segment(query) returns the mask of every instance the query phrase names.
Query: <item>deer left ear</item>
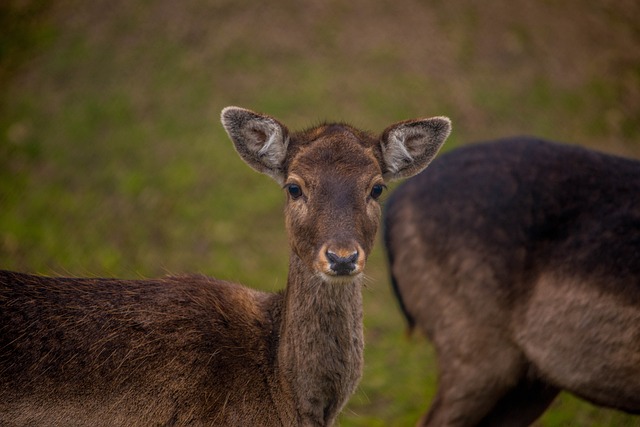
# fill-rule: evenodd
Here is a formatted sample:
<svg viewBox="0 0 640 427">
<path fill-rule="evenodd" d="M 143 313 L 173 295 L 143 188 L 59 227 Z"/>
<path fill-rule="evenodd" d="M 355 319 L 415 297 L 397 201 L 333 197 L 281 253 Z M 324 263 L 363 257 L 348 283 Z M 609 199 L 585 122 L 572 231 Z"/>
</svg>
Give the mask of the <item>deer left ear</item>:
<svg viewBox="0 0 640 427">
<path fill-rule="evenodd" d="M 451 121 L 445 117 L 433 117 L 435 118 L 403 121 L 390 126 L 384 131 L 381 137 L 381 147 L 384 164 L 383 169 L 383 175 L 386 180 L 391 180 L 409 177 L 414 175 L 425 169 L 430 162 L 435 156 L 451 131 Z"/>
<path fill-rule="evenodd" d="M 269 116 L 238 107 L 227 107 L 222 110 L 221 117 L 222 124 L 233 143 L 238 153 L 247 164 L 257 171 L 269 175 L 279 183 L 284 184 L 284 178 L 283 166 L 285 161 L 289 139 L 287 128 L 275 119 Z"/>
</svg>

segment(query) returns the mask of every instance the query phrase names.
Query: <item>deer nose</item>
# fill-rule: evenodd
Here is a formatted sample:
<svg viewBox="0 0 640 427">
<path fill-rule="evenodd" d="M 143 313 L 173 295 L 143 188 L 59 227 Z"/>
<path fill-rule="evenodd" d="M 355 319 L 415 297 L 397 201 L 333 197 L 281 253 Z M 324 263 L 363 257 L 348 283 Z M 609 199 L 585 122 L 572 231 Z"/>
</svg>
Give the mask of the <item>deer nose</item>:
<svg viewBox="0 0 640 427">
<path fill-rule="evenodd" d="M 359 254 L 357 250 L 351 253 L 346 256 L 341 256 L 329 250 L 327 250 L 325 254 L 328 261 L 329 261 L 330 269 L 337 275 L 348 275 L 352 273 L 356 268 L 356 264 L 358 260 Z"/>
</svg>

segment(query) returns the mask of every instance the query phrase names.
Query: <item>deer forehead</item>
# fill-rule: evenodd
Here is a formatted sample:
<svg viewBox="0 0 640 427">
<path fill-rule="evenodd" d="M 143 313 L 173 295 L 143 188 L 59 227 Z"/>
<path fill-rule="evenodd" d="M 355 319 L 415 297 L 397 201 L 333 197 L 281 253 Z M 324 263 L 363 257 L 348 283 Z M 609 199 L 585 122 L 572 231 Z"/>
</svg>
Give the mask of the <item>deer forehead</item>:
<svg viewBox="0 0 640 427">
<path fill-rule="evenodd" d="M 341 125 L 331 125 L 331 127 L 319 134 L 315 131 L 316 138 L 310 141 L 298 141 L 299 149 L 290 160 L 288 170 L 288 175 L 294 175 L 303 179 L 307 185 L 336 181 L 358 183 L 371 181 L 376 178 L 381 179 L 382 173 L 379 161 L 374 151 L 374 145 L 371 140 L 353 132 L 351 128 L 345 128 Z"/>
</svg>

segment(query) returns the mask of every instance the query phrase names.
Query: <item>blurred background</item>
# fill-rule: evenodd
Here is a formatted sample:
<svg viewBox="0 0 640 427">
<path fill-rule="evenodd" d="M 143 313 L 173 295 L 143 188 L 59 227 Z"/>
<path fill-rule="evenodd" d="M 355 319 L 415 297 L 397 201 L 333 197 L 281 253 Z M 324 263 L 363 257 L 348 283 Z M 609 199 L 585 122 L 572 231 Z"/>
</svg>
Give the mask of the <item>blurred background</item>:
<svg viewBox="0 0 640 427">
<path fill-rule="evenodd" d="M 445 150 L 475 141 L 520 134 L 530 134 L 640 159 L 640 3 L 635 0 L 490 0 L 476 3 L 459 0 L 311 1 L 188 0 L 3 0 L 0 4 L 0 268 L 53 275 L 143 277 L 195 271 L 272 291 L 285 286 L 288 249 L 282 218 L 283 192 L 273 181 L 250 170 L 239 160 L 218 121 L 221 108 L 234 104 L 273 115 L 294 130 L 325 121 L 345 121 L 377 133 L 396 120 L 445 114 L 452 119 L 454 129 Z M 339 420 L 342 426 L 413 426 L 435 393 L 435 364 L 429 344 L 418 336 L 409 338 L 391 292 L 379 243 L 368 266 L 369 284 L 365 291 L 366 365 L 362 383 Z M 640 420 L 594 407 L 563 393 L 537 426 L 639 426 Z"/>
</svg>

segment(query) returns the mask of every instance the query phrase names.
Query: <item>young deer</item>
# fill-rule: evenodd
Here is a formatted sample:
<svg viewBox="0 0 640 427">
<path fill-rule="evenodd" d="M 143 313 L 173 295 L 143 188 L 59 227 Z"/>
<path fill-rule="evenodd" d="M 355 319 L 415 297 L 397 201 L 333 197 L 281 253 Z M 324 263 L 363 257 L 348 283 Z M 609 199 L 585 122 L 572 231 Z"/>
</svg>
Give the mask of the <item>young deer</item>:
<svg viewBox="0 0 640 427">
<path fill-rule="evenodd" d="M 594 403 L 640 414 L 640 162 L 579 148 L 526 138 L 472 145 L 441 156 L 427 171 L 401 185 L 389 201 L 385 215 L 385 241 L 395 291 L 411 328 L 415 326 L 431 340 L 436 351 L 439 371 L 438 388 L 435 399 L 419 426 L 527 426 L 540 416 L 562 388 Z"/>
<path fill-rule="evenodd" d="M 328 124 L 292 134 L 273 117 L 230 106 L 222 111 L 222 122 L 242 159 L 256 170 L 274 178 L 287 192 L 285 219 L 291 247 L 287 286 L 283 293 L 269 294 L 208 277 L 170 277 L 162 279 L 129 281 L 109 279 L 48 278 L 11 272 L 0 272 L 0 426 L 48 425 L 77 426 L 227 425 L 232 426 L 330 426 L 360 380 L 363 361 L 363 342 L 361 289 L 364 264 L 375 240 L 380 214 L 378 201 L 387 180 L 410 176 L 425 168 L 449 134 L 451 122 L 443 117 L 394 123 L 378 138 L 343 124 Z"/>
</svg>

